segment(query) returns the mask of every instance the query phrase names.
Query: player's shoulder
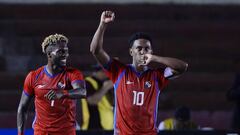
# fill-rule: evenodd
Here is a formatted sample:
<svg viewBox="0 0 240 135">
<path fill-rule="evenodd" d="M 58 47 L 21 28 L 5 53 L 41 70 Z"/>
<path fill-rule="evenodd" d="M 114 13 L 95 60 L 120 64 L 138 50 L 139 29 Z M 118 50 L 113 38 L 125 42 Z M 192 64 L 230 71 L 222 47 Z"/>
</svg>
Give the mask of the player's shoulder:
<svg viewBox="0 0 240 135">
<path fill-rule="evenodd" d="M 149 71 L 162 75 L 164 75 L 166 68 L 162 67 L 157 67 L 159 68 L 154 68 Z"/>
<path fill-rule="evenodd" d="M 126 64 L 122 62 L 118 59 L 114 58 L 113 57 L 110 61 L 111 63 L 123 66 L 126 66 Z"/>
<path fill-rule="evenodd" d="M 35 76 L 39 74 L 44 70 L 44 66 L 42 66 L 34 70 L 32 70 L 28 73 L 30 74 L 28 75 Z"/>
<path fill-rule="evenodd" d="M 158 73 L 163 74 L 165 70 L 165 68 L 159 67 L 155 68 L 151 67 L 147 67 L 149 68 L 146 70 L 146 72 L 151 73 Z"/>
<path fill-rule="evenodd" d="M 82 73 L 82 71 L 76 68 L 72 67 L 67 67 L 66 70 L 68 73 L 73 73 L 78 72 Z"/>
<path fill-rule="evenodd" d="M 163 72 L 165 71 L 166 67 L 160 67 L 153 69 L 154 71 Z"/>
<path fill-rule="evenodd" d="M 109 71 L 113 71 L 115 72 L 118 71 L 116 72 L 121 71 L 123 70 L 128 66 L 117 59 L 114 58 L 110 59 L 110 60 L 106 65 L 102 65 L 104 69 L 108 70 Z"/>
</svg>

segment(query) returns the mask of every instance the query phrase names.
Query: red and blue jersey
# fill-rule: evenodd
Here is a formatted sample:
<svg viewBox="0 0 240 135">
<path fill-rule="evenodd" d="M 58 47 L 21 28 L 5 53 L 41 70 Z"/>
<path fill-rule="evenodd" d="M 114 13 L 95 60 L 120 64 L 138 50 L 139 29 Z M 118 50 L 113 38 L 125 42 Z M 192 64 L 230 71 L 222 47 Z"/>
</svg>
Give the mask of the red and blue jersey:
<svg viewBox="0 0 240 135">
<path fill-rule="evenodd" d="M 147 69 L 143 72 L 139 73 L 130 65 L 126 65 L 121 63 L 117 60 L 114 59 L 109 62 L 109 64 L 105 65 L 105 71 L 109 78 L 113 81 L 114 85 L 115 93 L 115 105 L 114 126 L 114 130 L 115 134 L 120 135 L 157 135 L 157 129 L 156 122 L 157 118 L 158 100 L 159 95 L 163 88 L 167 85 L 168 81 L 164 76 L 164 69 Z"/>
<path fill-rule="evenodd" d="M 73 89 L 71 84 L 72 84 L 77 81 L 81 82 L 79 83 L 84 83 L 83 78 L 83 74 L 78 70 L 73 68 L 69 68 L 65 67 L 63 71 L 60 73 L 53 75 L 49 74 L 47 70 L 46 71 L 46 66 L 42 66 L 36 70 L 30 72 L 27 76 L 24 83 L 24 93 L 28 96 L 33 96 L 35 101 L 35 119 L 33 125 L 34 129 L 38 129 L 51 132 L 60 131 L 66 129 L 66 128 L 75 127 L 75 119 L 76 101 L 71 99 L 66 98 L 55 100 L 54 101 L 54 106 L 51 106 L 51 101 L 47 100 L 44 96 L 50 90 L 68 90 Z"/>
</svg>

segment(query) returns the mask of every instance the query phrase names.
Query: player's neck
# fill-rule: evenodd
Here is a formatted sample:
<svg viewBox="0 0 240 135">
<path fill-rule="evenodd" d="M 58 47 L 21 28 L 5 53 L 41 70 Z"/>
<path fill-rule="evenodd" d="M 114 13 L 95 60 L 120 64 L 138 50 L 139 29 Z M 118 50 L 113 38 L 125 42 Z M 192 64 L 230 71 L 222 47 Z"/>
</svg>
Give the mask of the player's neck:
<svg viewBox="0 0 240 135">
<path fill-rule="evenodd" d="M 46 65 L 46 68 L 49 74 L 50 73 L 52 75 L 59 73 L 63 71 L 63 68 L 49 63 Z"/>
<path fill-rule="evenodd" d="M 144 65 L 141 65 L 135 64 L 133 62 L 132 66 L 137 72 L 141 72 L 146 71 L 148 67 Z"/>
</svg>

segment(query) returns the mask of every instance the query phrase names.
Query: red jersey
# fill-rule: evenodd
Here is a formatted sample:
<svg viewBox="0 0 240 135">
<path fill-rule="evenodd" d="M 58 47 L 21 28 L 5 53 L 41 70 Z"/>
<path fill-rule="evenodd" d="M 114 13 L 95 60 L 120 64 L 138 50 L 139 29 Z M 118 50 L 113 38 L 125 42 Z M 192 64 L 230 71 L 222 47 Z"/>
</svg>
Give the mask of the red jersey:
<svg viewBox="0 0 240 135">
<path fill-rule="evenodd" d="M 51 106 L 51 101 L 47 100 L 44 96 L 50 90 L 68 90 L 73 89 L 71 84 L 75 82 L 76 81 L 80 81 L 84 83 L 82 74 L 79 70 L 72 68 L 68 68 L 66 67 L 62 72 L 55 75 L 52 75 L 47 72 L 46 67 L 47 66 L 43 66 L 34 71 L 31 71 L 27 76 L 25 80 L 24 87 L 24 93 L 28 96 L 34 96 L 35 98 L 35 114 L 36 112 L 35 119 L 33 125 L 34 129 L 40 129 L 42 130 L 51 132 L 60 131 L 70 127 L 75 128 L 75 118 L 76 102 L 75 100 L 66 98 L 62 99 L 54 100 L 54 104 L 55 105 Z"/>
<path fill-rule="evenodd" d="M 153 70 L 151 69 L 147 69 L 141 73 L 137 73 L 135 69 L 131 65 L 127 65 L 123 64 L 118 61 L 113 59 L 105 68 L 105 70 L 109 78 L 113 81 L 114 85 L 115 97 L 115 105 L 114 126 L 114 130 L 115 134 L 120 135 L 157 135 L 157 129 L 156 122 L 157 118 L 158 100 L 159 95 L 162 90 L 166 85 L 168 81 L 164 76 L 164 70 L 160 69 Z"/>
</svg>

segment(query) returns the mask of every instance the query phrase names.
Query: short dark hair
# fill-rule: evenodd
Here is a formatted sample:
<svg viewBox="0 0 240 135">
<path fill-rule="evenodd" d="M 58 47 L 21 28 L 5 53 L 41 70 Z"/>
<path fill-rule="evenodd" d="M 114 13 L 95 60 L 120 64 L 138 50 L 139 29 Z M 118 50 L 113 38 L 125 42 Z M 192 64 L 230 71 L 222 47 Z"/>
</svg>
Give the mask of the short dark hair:
<svg viewBox="0 0 240 135">
<path fill-rule="evenodd" d="M 152 46 L 152 39 L 149 34 L 142 32 L 138 32 L 136 33 L 135 33 L 130 37 L 128 42 L 129 42 L 130 47 L 132 47 L 133 44 L 135 40 L 141 39 L 145 39 L 150 41 L 150 42 Z"/>
<path fill-rule="evenodd" d="M 178 107 L 175 111 L 174 115 L 176 119 L 182 121 L 186 121 L 190 120 L 191 114 L 190 113 L 190 109 L 188 107 L 184 106 L 179 106 L 181 107 Z"/>
</svg>

